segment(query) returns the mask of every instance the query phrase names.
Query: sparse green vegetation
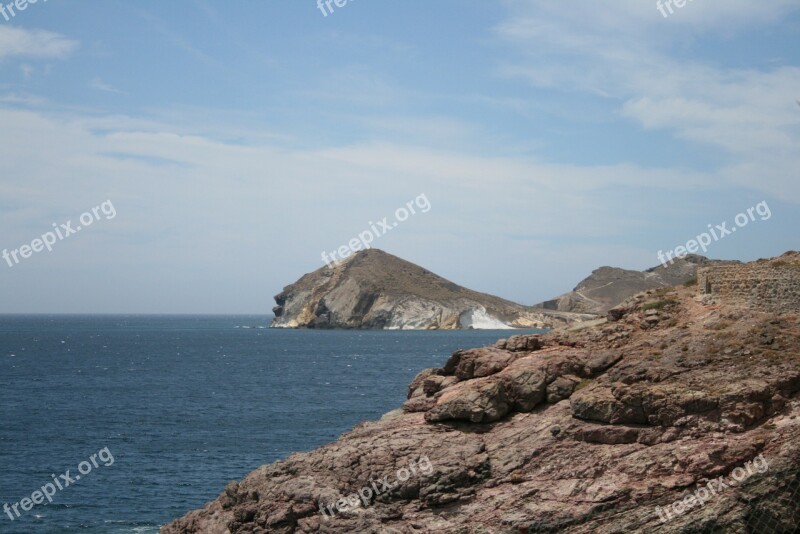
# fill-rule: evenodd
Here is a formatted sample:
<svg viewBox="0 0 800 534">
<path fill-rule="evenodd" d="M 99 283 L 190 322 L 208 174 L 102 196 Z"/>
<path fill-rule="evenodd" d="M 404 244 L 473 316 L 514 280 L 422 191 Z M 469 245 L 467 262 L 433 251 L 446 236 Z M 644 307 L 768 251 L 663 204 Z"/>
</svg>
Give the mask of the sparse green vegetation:
<svg viewBox="0 0 800 534">
<path fill-rule="evenodd" d="M 697 285 L 698 281 L 698 279 L 696 278 L 692 278 L 684 283 L 683 286 L 686 287 L 692 287 Z"/>
<path fill-rule="evenodd" d="M 675 301 L 669 300 L 660 300 L 651 302 L 650 302 L 642 306 L 642 310 L 645 311 L 653 309 L 658 309 L 658 310 L 662 309 L 666 306 L 675 303 Z"/>
<path fill-rule="evenodd" d="M 781 260 L 779 260 L 771 263 L 772 268 L 779 267 L 789 267 L 800 268 L 800 262 L 789 262 Z"/>
</svg>

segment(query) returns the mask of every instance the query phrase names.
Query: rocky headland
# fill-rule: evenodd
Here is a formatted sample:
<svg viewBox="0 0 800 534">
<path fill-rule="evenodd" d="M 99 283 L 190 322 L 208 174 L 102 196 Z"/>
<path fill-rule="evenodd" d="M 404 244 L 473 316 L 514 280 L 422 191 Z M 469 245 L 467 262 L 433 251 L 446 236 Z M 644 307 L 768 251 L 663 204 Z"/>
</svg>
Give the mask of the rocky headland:
<svg viewBox="0 0 800 534">
<path fill-rule="evenodd" d="M 163 534 L 218 533 L 522 533 L 545 532 L 593 533 L 666 532 L 797 533 L 800 517 L 800 254 L 792 253 L 776 259 L 744 265 L 734 271 L 706 267 L 700 274 L 705 284 L 649 289 L 610 309 L 605 320 L 544 335 L 512 336 L 486 348 L 456 351 L 442 368 L 423 370 L 411 383 L 406 404 L 377 421 L 362 423 L 332 444 L 257 469 L 240 482 L 230 484 L 215 501 L 162 528 Z"/>
<path fill-rule="evenodd" d="M 272 323 L 273 328 L 315 328 L 320 329 L 343 328 L 388 329 L 470 329 L 550 328 L 587 319 L 589 315 L 531 308 L 494 296 L 464 288 L 414 264 L 377 249 L 361 251 L 330 267 L 326 266 L 304 276 L 284 289 L 275 299 L 277 305 L 273 310 L 275 317 Z"/>
<path fill-rule="evenodd" d="M 705 266 L 725 264 L 739 264 L 739 262 L 712 260 L 700 255 L 690 254 L 666 265 L 662 265 L 641 271 L 606 266 L 598 268 L 576 286 L 572 291 L 534 306 L 536 308 L 568 312 L 604 315 L 608 310 L 634 295 L 644 291 L 679 285 L 689 282 L 697 278 L 697 269 Z"/>
</svg>

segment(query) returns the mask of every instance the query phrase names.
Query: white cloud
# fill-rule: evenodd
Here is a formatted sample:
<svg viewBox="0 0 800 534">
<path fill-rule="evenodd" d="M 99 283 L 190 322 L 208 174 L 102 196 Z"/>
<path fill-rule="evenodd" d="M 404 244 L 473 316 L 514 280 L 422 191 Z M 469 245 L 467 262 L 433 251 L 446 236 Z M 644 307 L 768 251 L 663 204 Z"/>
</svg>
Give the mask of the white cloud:
<svg viewBox="0 0 800 534">
<path fill-rule="evenodd" d="M 514 5 L 508 20 L 496 28 L 497 34 L 518 48 L 520 59 L 501 66 L 504 76 L 520 78 L 537 87 L 576 90 L 605 97 L 618 106 L 621 114 L 647 129 L 662 129 L 672 132 L 678 138 L 724 150 L 729 159 L 716 174 L 732 186 L 751 186 L 771 195 L 779 195 L 792 202 L 800 203 L 800 191 L 796 186 L 796 171 L 800 166 L 800 113 L 795 112 L 796 89 L 800 84 L 800 67 L 773 65 L 764 68 L 736 69 L 706 64 L 695 58 L 676 57 L 675 49 L 685 55 L 691 49 L 694 31 L 729 33 L 773 23 L 790 11 L 800 9 L 795 1 L 693 0 L 665 20 L 655 7 L 655 2 L 624 0 L 602 5 L 582 0 L 567 4 L 532 0 Z"/>
<path fill-rule="evenodd" d="M 656 0 L 621 0 L 602 4 L 589 0 L 573 0 L 569 4 L 544 0 L 524 0 L 508 3 L 510 14 L 507 21 L 498 26 L 499 32 L 510 38 L 528 39 L 535 35 L 555 37 L 559 46 L 569 43 L 576 45 L 591 43 L 597 35 L 612 36 L 616 39 L 629 39 L 634 35 L 640 47 L 647 41 L 656 42 L 663 41 L 663 35 L 682 30 L 694 32 L 717 32 L 725 34 L 747 27 L 770 24 L 780 20 L 798 7 L 796 0 L 688 0 L 684 8 L 674 8 L 674 13 L 665 19 L 658 9 Z M 550 34 L 554 28 L 573 29 L 559 35 Z M 636 54 L 639 49 L 633 49 L 631 53 Z"/>
<path fill-rule="evenodd" d="M 656 191 L 700 190 L 720 177 L 678 170 L 645 169 L 634 165 L 591 167 L 548 164 L 524 158 L 481 156 L 462 151 L 375 142 L 324 149 L 288 150 L 272 143 L 232 144 L 197 134 L 183 133 L 168 124 L 119 116 L 76 115 L 71 113 L 0 108 L 0 122 L 8 127 L 0 130 L 0 175 L 4 176 L 4 198 L 12 205 L 37 207 L 26 212 L 30 225 L 14 224 L 19 240 L 35 227 L 36 214 L 67 213 L 95 201 L 96 196 L 130 199 L 140 208 L 134 218 L 142 236 L 156 236 L 165 226 L 187 234 L 187 242 L 202 248 L 205 237 L 191 230 L 221 205 L 238 214 L 235 220 L 214 222 L 221 232 L 239 233 L 242 227 L 262 228 L 271 220 L 291 221 L 292 232 L 280 235 L 285 246 L 296 246 L 304 239 L 325 241 L 328 234 L 349 236 L 355 228 L 395 207 L 399 199 L 424 192 L 442 207 L 441 230 L 458 234 L 533 234 L 545 237 L 619 234 L 637 209 L 621 213 L 616 202 L 598 203 L 597 196 L 614 187 Z M 309 203 L 309 194 L 326 201 L 315 205 L 313 219 L 297 218 L 297 207 Z M 328 221 L 322 227 L 313 221 Z"/>
<path fill-rule="evenodd" d="M 92 89 L 104 92 L 108 92 L 118 94 L 126 94 L 126 93 L 105 82 L 99 77 L 94 77 L 88 86 Z"/>
<path fill-rule="evenodd" d="M 480 156 L 467 150 L 443 150 L 377 142 L 320 149 L 287 149 L 278 141 L 226 142 L 162 120 L 55 109 L 46 102 L 42 109 L 0 107 L 0 196 L 5 204 L 0 216 L 4 247 L 15 248 L 48 230 L 52 222 L 63 222 L 110 198 L 120 215 L 14 272 L 16 286 L 32 285 L 65 296 L 81 311 L 94 301 L 105 311 L 238 311 L 245 301 L 249 310 L 270 308 L 268 297 L 299 274 L 321 266 L 320 251 L 333 249 L 422 192 L 433 204 L 430 213 L 413 218 L 374 245 L 453 277 L 460 283 L 511 298 L 525 294 L 528 301 L 541 300 L 560 292 L 599 263 L 614 263 L 614 240 L 631 232 L 647 232 L 691 208 L 663 201 L 685 190 L 711 188 L 730 179 L 720 175 L 622 165 L 595 167 L 549 164 L 525 158 Z M 603 243 L 603 255 L 585 257 L 585 263 L 566 270 L 556 264 L 544 264 L 555 248 L 565 257 L 579 254 L 590 243 Z M 0 300 L 4 311 L 33 309 L 21 294 Z M 542 279 L 559 280 L 559 289 L 521 286 L 530 282 L 530 265 Z M 655 260 L 651 253 L 626 245 L 625 259 L 641 258 L 642 268 Z M 70 273 L 70 293 L 59 292 L 51 272 Z M 498 272 L 497 255 L 518 260 L 501 266 L 508 275 L 487 277 L 480 273 Z M 731 175 L 748 171 L 730 168 Z"/>
<path fill-rule="evenodd" d="M 30 30 L 6 25 L 0 27 L 0 60 L 18 57 L 46 59 L 51 58 L 62 59 L 68 56 L 78 48 L 78 42 L 56 33 L 44 30 Z"/>
</svg>

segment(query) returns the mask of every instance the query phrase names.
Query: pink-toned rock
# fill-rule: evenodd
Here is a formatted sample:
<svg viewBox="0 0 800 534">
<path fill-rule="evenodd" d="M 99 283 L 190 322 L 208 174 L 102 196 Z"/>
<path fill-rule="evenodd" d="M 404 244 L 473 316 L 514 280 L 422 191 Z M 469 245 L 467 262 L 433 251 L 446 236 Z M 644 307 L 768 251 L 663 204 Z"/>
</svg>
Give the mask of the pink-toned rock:
<svg viewBox="0 0 800 534">
<path fill-rule="evenodd" d="M 453 375 L 459 380 L 468 380 L 492 375 L 507 367 L 517 356 L 507 351 L 489 347 L 480 349 L 461 350 L 454 353 L 444 366 L 442 372 L 446 375 Z"/>
<path fill-rule="evenodd" d="M 506 395 L 504 385 L 496 380 L 485 379 L 460 383 L 446 391 L 439 397 L 437 403 L 425 415 L 426 421 L 435 422 L 450 420 L 461 420 L 476 423 L 486 423 L 496 421 L 503 417 L 510 411 L 511 403 Z"/>
<path fill-rule="evenodd" d="M 228 485 L 217 500 L 162 528 L 163 534 L 228 533 L 486 533 L 499 534 L 545 532 L 587 533 L 655 532 L 797 532 L 800 517 L 800 318 L 790 313 L 780 315 L 694 300 L 694 288 L 676 289 L 632 299 L 616 323 L 571 332 L 509 340 L 493 347 L 456 352 L 442 369 L 425 370 L 413 380 L 403 411 L 392 412 L 377 422 L 364 422 L 332 444 L 256 469 L 241 482 Z M 752 473 L 746 482 L 724 489 L 707 502 L 663 522 L 658 513 L 697 488 L 748 465 Z M 324 510 L 382 479 L 396 482 L 391 488 L 333 514 Z M 641 306 L 655 298 L 668 300 L 670 319 L 638 326 L 645 316 Z M 396 476 L 424 457 L 430 462 L 401 481 Z M 759 457 L 768 461 L 768 469 L 752 470 Z"/>
<path fill-rule="evenodd" d="M 511 337 L 506 340 L 505 349 L 511 352 L 532 352 L 541 349 L 544 345 L 541 336 L 537 335 L 517 335 Z"/>
</svg>

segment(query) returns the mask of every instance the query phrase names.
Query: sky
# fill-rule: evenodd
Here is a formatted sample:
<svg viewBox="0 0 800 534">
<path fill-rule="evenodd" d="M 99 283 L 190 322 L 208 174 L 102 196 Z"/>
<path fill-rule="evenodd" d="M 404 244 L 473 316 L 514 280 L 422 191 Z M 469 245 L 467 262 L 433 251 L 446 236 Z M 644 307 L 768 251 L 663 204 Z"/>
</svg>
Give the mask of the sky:
<svg viewBox="0 0 800 534">
<path fill-rule="evenodd" d="M 372 231 L 372 246 L 407 259 L 464 286 L 530 305 L 568 291 L 600 265 L 642 269 L 659 265 L 658 251 L 671 251 L 724 222 L 731 229 L 738 214 L 752 211 L 747 223 L 706 246 L 709 258 L 752 260 L 800 248 L 800 5 L 796 0 L 690 0 L 682 7 L 646 0 L 587 1 L 352 0 L 329 9 L 313 0 L 40 1 L 0 13 L 0 249 L 9 256 L 0 260 L 0 313 L 269 313 L 281 288 L 325 264 L 321 253 L 335 251 L 365 231 Z M 422 197 L 428 207 L 398 221 L 397 210 Z"/>
</svg>

